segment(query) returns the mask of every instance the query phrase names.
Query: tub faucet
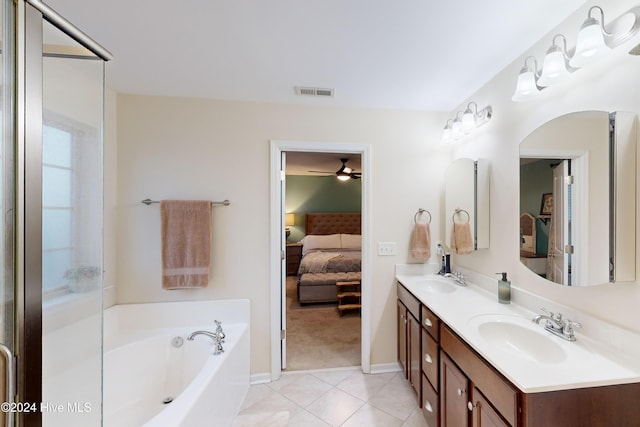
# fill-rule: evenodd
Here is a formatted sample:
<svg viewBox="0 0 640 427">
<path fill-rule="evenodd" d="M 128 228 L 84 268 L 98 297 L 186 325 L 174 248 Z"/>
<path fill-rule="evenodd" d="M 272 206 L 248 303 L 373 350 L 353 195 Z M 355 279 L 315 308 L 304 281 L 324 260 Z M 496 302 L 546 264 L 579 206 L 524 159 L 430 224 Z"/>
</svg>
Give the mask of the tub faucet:
<svg viewBox="0 0 640 427">
<path fill-rule="evenodd" d="M 220 341 L 220 340 L 216 334 L 211 332 L 202 330 L 197 330 L 199 331 L 195 331 L 188 335 L 187 340 L 189 341 L 193 341 L 196 335 L 203 335 L 207 336 L 213 340 L 215 342 Z"/>
<path fill-rule="evenodd" d="M 582 326 L 579 322 L 575 322 L 568 319 L 564 319 L 562 313 L 554 313 L 549 311 L 543 307 L 541 310 L 547 314 L 536 315 L 532 320 L 534 323 L 539 324 L 541 320 L 545 320 L 545 330 L 546 330 L 566 340 L 575 341 L 574 328 L 579 328 Z"/>
<path fill-rule="evenodd" d="M 218 355 L 224 352 L 222 344 L 224 342 L 223 337 L 224 339 L 224 333 L 220 332 L 214 332 L 214 333 L 207 331 L 201 330 L 197 330 L 199 331 L 195 331 L 188 335 L 187 340 L 192 341 L 194 340 L 195 336 L 199 335 L 203 335 L 207 336 L 213 340 L 214 348 L 214 355 Z"/>
</svg>

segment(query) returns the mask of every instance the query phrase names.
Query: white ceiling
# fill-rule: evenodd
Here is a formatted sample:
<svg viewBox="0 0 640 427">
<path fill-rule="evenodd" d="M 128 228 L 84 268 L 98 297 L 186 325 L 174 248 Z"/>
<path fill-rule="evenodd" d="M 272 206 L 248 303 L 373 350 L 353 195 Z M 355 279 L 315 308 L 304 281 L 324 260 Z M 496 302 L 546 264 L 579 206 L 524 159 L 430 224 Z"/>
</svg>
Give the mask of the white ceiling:
<svg viewBox="0 0 640 427">
<path fill-rule="evenodd" d="M 585 0 L 440 0 L 181 0 L 44 0 L 52 7 L 112 52 L 116 58 L 107 65 L 107 85 L 118 92 L 187 97 L 380 108 L 451 111 L 581 5 Z M 335 97 L 321 99 L 294 95 L 294 86 L 309 86 L 335 89 Z"/>
</svg>

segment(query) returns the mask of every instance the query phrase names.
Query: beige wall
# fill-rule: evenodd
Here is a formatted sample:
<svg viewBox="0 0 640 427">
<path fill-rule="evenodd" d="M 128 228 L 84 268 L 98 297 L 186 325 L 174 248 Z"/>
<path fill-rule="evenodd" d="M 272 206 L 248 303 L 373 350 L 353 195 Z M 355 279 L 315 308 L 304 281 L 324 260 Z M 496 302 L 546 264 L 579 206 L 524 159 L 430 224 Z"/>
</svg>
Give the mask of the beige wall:
<svg viewBox="0 0 640 427">
<path fill-rule="evenodd" d="M 444 170 L 450 155 L 449 150 L 440 151 L 438 142 L 445 115 L 419 112 L 296 106 L 128 95 L 117 95 L 118 140 L 117 175 L 118 194 L 117 299 L 118 303 L 221 298 L 247 298 L 251 299 L 252 374 L 270 372 L 270 312 L 269 217 L 273 207 L 269 199 L 269 140 L 338 142 L 370 145 L 372 162 L 370 180 L 373 190 L 371 199 L 372 253 L 378 241 L 396 241 L 399 255 L 394 257 L 372 257 L 372 364 L 387 363 L 396 361 L 394 264 L 407 262 L 408 246 L 413 216 L 419 207 L 432 211 L 434 224 L 440 224 L 439 214 L 442 197 Z M 210 284 L 205 290 L 165 291 L 161 289 L 159 214 L 158 205 L 145 206 L 139 201 L 148 197 L 153 199 L 188 198 L 217 200 L 230 199 L 231 206 L 214 208 L 213 231 L 213 260 Z M 435 226 L 434 240 L 441 232 Z"/>
<path fill-rule="evenodd" d="M 545 90 L 538 100 L 515 104 L 511 100 L 517 76 L 526 56 L 533 55 L 541 62 L 554 34 L 561 32 L 567 36 L 569 47 L 574 46 L 578 28 L 586 17 L 588 8 L 593 2 L 583 8 L 502 72 L 472 97 L 481 106 L 492 104 L 495 117 L 475 137 L 455 146 L 454 157 L 482 157 L 491 160 L 491 247 L 472 256 L 453 259 L 460 265 L 490 276 L 497 271 L 508 271 L 514 285 L 564 304 L 578 308 L 611 322 L 640 332 L 637 312 L 640 302 L 640 285 L 627 283 L 609 284 L 584 288 L 569 288 L 551 284 L 535 276 L 519 262 L 518 232 L 518 202 L 519 198 L 518 163 L 518 145 L 529 133 L 550 119 L 570 112 L 589 110 L 640 112 L 640 57 L 627 55 L 628 50 L 640 42 L 640 37 L 636 36 L 631 43 L 614 51 L 610 58 L 574 73 L 568 81 Z M 597 3 L 602 6 L 609 20 L 636 6 L 635 2 L 610 0 Z M 594 242 L 595 245 L 606 245 L 608 242 Z M 636 260 L 640 255 L 637 250 Z"/>
<path fill-rule="evenodd" d="M 494 113 L 492 120 L 469 138 L 448 148 L 439 144 L 440 133 L 448 115 L 439 113 L 297 106 L 128 95 L 117 96 L 117 213 L 113 225 L 117 231 L 117 301 L 121 303 L 220 298 L 247 298 L 251 299 L 252 374 L 270 372 L 269 218 L 272 207 L 269 198 L 269 140 L 316 141 L 370 144 L 372 155 L 371 181 L 372 323 L 372 365 L 396 361 L 394 264 L 408 262 L 408 246 L 413 216 L 418 208 L 429 209 L 433 216 L 434 241 L 440 239 L 444 230 L 442 211 L 444 170 L 452 157 L 487 158 L 491 163 L 490 248 L 468 256 L 454 258 L 454 263 L 492 277 L 496 271 L 509 271 L 513 285 L 583 310 L 611 322 L 640 332 L 636 314 L 640 301 L 640 286 L 633 284 L 604 285 L 580 289 L 562 287 L 537 279 L 518 260 L 519 171 L 518 144 L 531 132 L 549 119 L 574 111 L 591 110 L 640 112 L 640 57 L 627 56 L 621 47 L 606 61 L 575 73 L 568 82 L 545 90 L 541 99 L 524 103 L 511 102 L 516 77 L 526 55 L 536 55 L 540 63 L 555 31 L 470 97 L 481 107 L 491 103 Z M 211 282 L 207 289 L 187 291 L 162 291 L 160 285 L 159 206 L 144 206 L 139 201 L 148 197 L 154 199 L 172 198 L 229 199 L 232 206 L 214 209 L 214 243 Z M 577 30 L 586 16 L 587 5 L 558 28 L 574 44 Z M 615 17 L 634 6 L 631 1 L 600 1 L 608 17 Z M 397 257 L 377 257 L 374 250 L 378 241 L 397 241 Z M 115 177 L 107 185 L 115 185 Z"/>
</svg>

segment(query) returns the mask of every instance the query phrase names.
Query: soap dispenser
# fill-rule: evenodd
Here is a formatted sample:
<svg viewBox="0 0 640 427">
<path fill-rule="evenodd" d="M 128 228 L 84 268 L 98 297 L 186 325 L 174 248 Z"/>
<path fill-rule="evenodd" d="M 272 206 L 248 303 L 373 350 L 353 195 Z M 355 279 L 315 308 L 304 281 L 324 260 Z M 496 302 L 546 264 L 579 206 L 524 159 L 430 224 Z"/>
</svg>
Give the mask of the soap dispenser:
<svg viewBox="0 0 640 427">
<path fill-rule="evenodd" d="M 502 276 L 501 280 L 498 281 L 498 297 L 499 303 L 508 304 L 510 303 L 511 295 L 510 288 L 512 283 L 507 279 L 507 275 L 506 271 L 501 273 L 495 273 L 497 274 L 501 274 Z"/>
</svg>

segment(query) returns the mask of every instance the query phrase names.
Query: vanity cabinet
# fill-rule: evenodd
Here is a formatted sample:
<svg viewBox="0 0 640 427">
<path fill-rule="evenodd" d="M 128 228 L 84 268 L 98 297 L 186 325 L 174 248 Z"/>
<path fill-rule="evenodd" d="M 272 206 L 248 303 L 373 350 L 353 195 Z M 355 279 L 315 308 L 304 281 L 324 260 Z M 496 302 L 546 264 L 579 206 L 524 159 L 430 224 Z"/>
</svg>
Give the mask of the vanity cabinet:
<svg viewBox="0 0 640 427">
<path fill-rule="evenodd" d="M 474 426 L 516 426 L 521 425 L 519 418 L 520 408 L 519 391 L 482 359 L 456 335 L 447 327 L 443 325 L 441 329 L 441 414 L 442 426 L 457 427 Z"/>
<path fill-rule="evenodd" d="M 398 311 L 398 358 L 407 379 L 416 393 L 421 408 L 429 426 L 434 427 L 439 426 L 439 413 L 440 409 L 438 392 L 439 384 L 439 346 L 440 322 L 438 318 L 423 305 L 408 291 L 403 286 L 398 285 L 398 299 L 397 303 Z"/>
<path fill-rule="evenodd" d="M 483 426 L 500 426 L 519 425 L 516 420 L 518 409 L 517 391 L 469 348 L 432 312 L 399 283 L 397 289 L 398 351 L 398 359 L 407 379 L 416 393 L 425 418 L 429 427 L 446 426 L 452 427 Z M 505 422 L 503 417 L 510 421 Z"/>
<path fill-rule="evenodd" d="M 425 418 L 429 427 L 581 427 L 640 426 L 640 406 L 637 402 L 640 391 L 640 382 L 529 393 L 525 393 L 505 377 L 488 361 L 481 356 L 425 305 L 400 283 L 398 283 L 398 357 L 408 379 L 416 393 Z"/>
<path fill-rule="evenodd" d="M 398 286 L 398 357 L 404 371 L 405 375 L 415 392 L 419 400 L 421 399 L 421 337 L 420 333 L 421 331 L 420 322 L 421 304 L 414 296 L 403 287 Z"/>
</svg>

